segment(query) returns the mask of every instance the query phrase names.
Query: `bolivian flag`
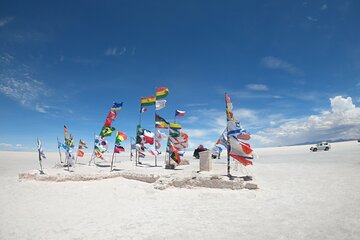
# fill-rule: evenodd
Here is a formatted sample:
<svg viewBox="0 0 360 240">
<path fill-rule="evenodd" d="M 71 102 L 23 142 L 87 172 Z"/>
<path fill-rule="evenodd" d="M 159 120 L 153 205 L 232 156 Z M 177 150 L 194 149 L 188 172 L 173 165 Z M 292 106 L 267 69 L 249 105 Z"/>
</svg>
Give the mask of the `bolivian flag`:
<svg viewBox="0 0 360 240">
<path fill-rule="evenodd" d="M 154 96 L 150 96 L 152 97 L 142 97 L 141 100 L 141 106 L 148 106 L 155 105 L 156 99 L 156 97 Z"/>
<path fill-rule="evenodd" d="M 166 97 L 169 93 L 169 89 L 164 87 L 160 87 L 162 88 L 157 88 L 156 91 L 156 99 L 161 99 Z"/>
</svg>

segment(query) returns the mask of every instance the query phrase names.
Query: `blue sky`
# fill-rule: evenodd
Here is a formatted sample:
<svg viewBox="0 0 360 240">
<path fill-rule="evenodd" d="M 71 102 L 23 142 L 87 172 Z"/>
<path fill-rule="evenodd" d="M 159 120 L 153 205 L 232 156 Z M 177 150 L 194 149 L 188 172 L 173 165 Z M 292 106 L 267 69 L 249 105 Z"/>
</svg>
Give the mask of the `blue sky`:
<svg viewBox="0 0 360 240">
<path fill-rule="evenodd" d="M 326 139 L 355 138 L 360 135 L 359 109 L 360 97 L 360 3 L 356 1 L 105 1 L 67 1 L 63 2 L 45 1 L 5 1 L 0 2 L 0 105 L 2 112 L 0 120 L 0 150 L 32 151 L 35 146 L 35 139 L 38 135 L 44 142 L 44 148 L 50 151 L 56 150 L 56 136 L 62 137 L 64 123 L 75 136 L 76 142 L 80 137 L 91 143 L 94 132 L 99 133 L 112 101 L 124 101 L 124 107 L 113 126 L 130 135 L 134 135 L 138 117 L 140 97 L 153 95 L 156 87 L 168 87 L 170 91 L 167 107 L 158 113 L 165 118 L 173 119 L 175 109 L 186 110 L 186 116 L 180 119 L 184 130 L 190 134 L 191 147 L 201 143 L 210 148 L 225 126 L 224 103 L 224 91 L 228 92 L 235 108 L 235 115 L 241 120 L 243 127 L 253 134 L 252 144 L 256 147 L 267 146 L 277 146 Z M 143 116 L 143 127 L 153 129 L 154 109 L 150 108 Z"/>
</svg>

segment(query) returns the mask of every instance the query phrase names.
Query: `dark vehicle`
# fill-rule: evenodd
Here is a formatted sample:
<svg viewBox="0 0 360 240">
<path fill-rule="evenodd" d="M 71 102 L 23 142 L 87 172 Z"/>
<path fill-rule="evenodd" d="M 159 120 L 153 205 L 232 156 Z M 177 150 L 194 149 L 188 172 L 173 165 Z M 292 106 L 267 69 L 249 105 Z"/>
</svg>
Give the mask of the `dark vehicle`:
<svg viewBox="0 0 360 240">
<path fill-rule="evenodd" d="M 199 159 L 200 157 L 199 152 L 205 151 L 208 149 L 206 148 L 202 145 L 199 145 L 198 148 L 195 149 L 193 155 L 196 159 Z"/>
</svg>

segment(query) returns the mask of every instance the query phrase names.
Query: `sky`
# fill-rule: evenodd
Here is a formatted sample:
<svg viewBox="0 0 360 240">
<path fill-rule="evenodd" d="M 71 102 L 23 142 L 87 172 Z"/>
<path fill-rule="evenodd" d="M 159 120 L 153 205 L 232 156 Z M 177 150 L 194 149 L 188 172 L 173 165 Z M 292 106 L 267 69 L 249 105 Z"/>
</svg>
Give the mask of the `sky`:
<svg viewBox="0 0 360 240">
<path fill-rule="evenodd" d="M 234 107 L 235 117 L 241 120 L 242 127 L 253 135 L 249 143 L 254 147 L 281 146 L 313 141 L 360 138 L 360 1 L 213 1 L 209 0 L 175 1 L 33 1 L 1 0 L 0 7 L 0 150 L 19 151 L 33 151 L 36 147 L 36 137 L 42 139 L 45 151 L 56 151 L 56 137 L 63 138 L 63 125 L 66 125 L 77 141 L 81 138 L 91 144 L 94 135 L 99 133 L 113 101 L 125 102 L 113 126 L 130 136 L 134 136 L 139 119 L 139 98 L 154 95 L 156 87 L 168 87 L 170 91 L 166 108 L 158 111 L 158 115 L 173 121 L 175 109 L 186 111 L 186 116 L 177 119 L 189 136 L 191 149 L 201 144 L 211 148 L 226 126 L 224 92 L 228 92 Z M 144 128 L 154 131 L 154 107 L 150 107 L 142 116 L 142 124 Z M 129 147 L 128 139 L 123 146 Z"/>
</svg>

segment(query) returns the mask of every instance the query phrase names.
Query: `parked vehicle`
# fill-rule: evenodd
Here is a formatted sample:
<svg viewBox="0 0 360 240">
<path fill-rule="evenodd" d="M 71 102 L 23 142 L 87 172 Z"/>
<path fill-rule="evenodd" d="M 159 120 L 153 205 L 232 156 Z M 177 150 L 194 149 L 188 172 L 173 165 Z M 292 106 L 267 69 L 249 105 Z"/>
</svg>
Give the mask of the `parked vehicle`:
<svg viewBox="0 0 360 240">
<path fill-rule="evenodd" d="M 194 150 L 193 156 L 197 159 L 201 158 L 200 157 L 199 152 L 205 151 L 208 149 L 206 148 L 202 145 L 199 145 L 197 149 Z"/>
<path fill-rule="evenodd" d="M 316 146 L 313 146 L 309 149 L 313 152 L 317 152 L 315 151 L 322 150 L 326 151 L 330 150 L 331 146 L 329 143 L 325 142 L 321 142 L 321 143 L 316 144 Z"/>
</svg>

